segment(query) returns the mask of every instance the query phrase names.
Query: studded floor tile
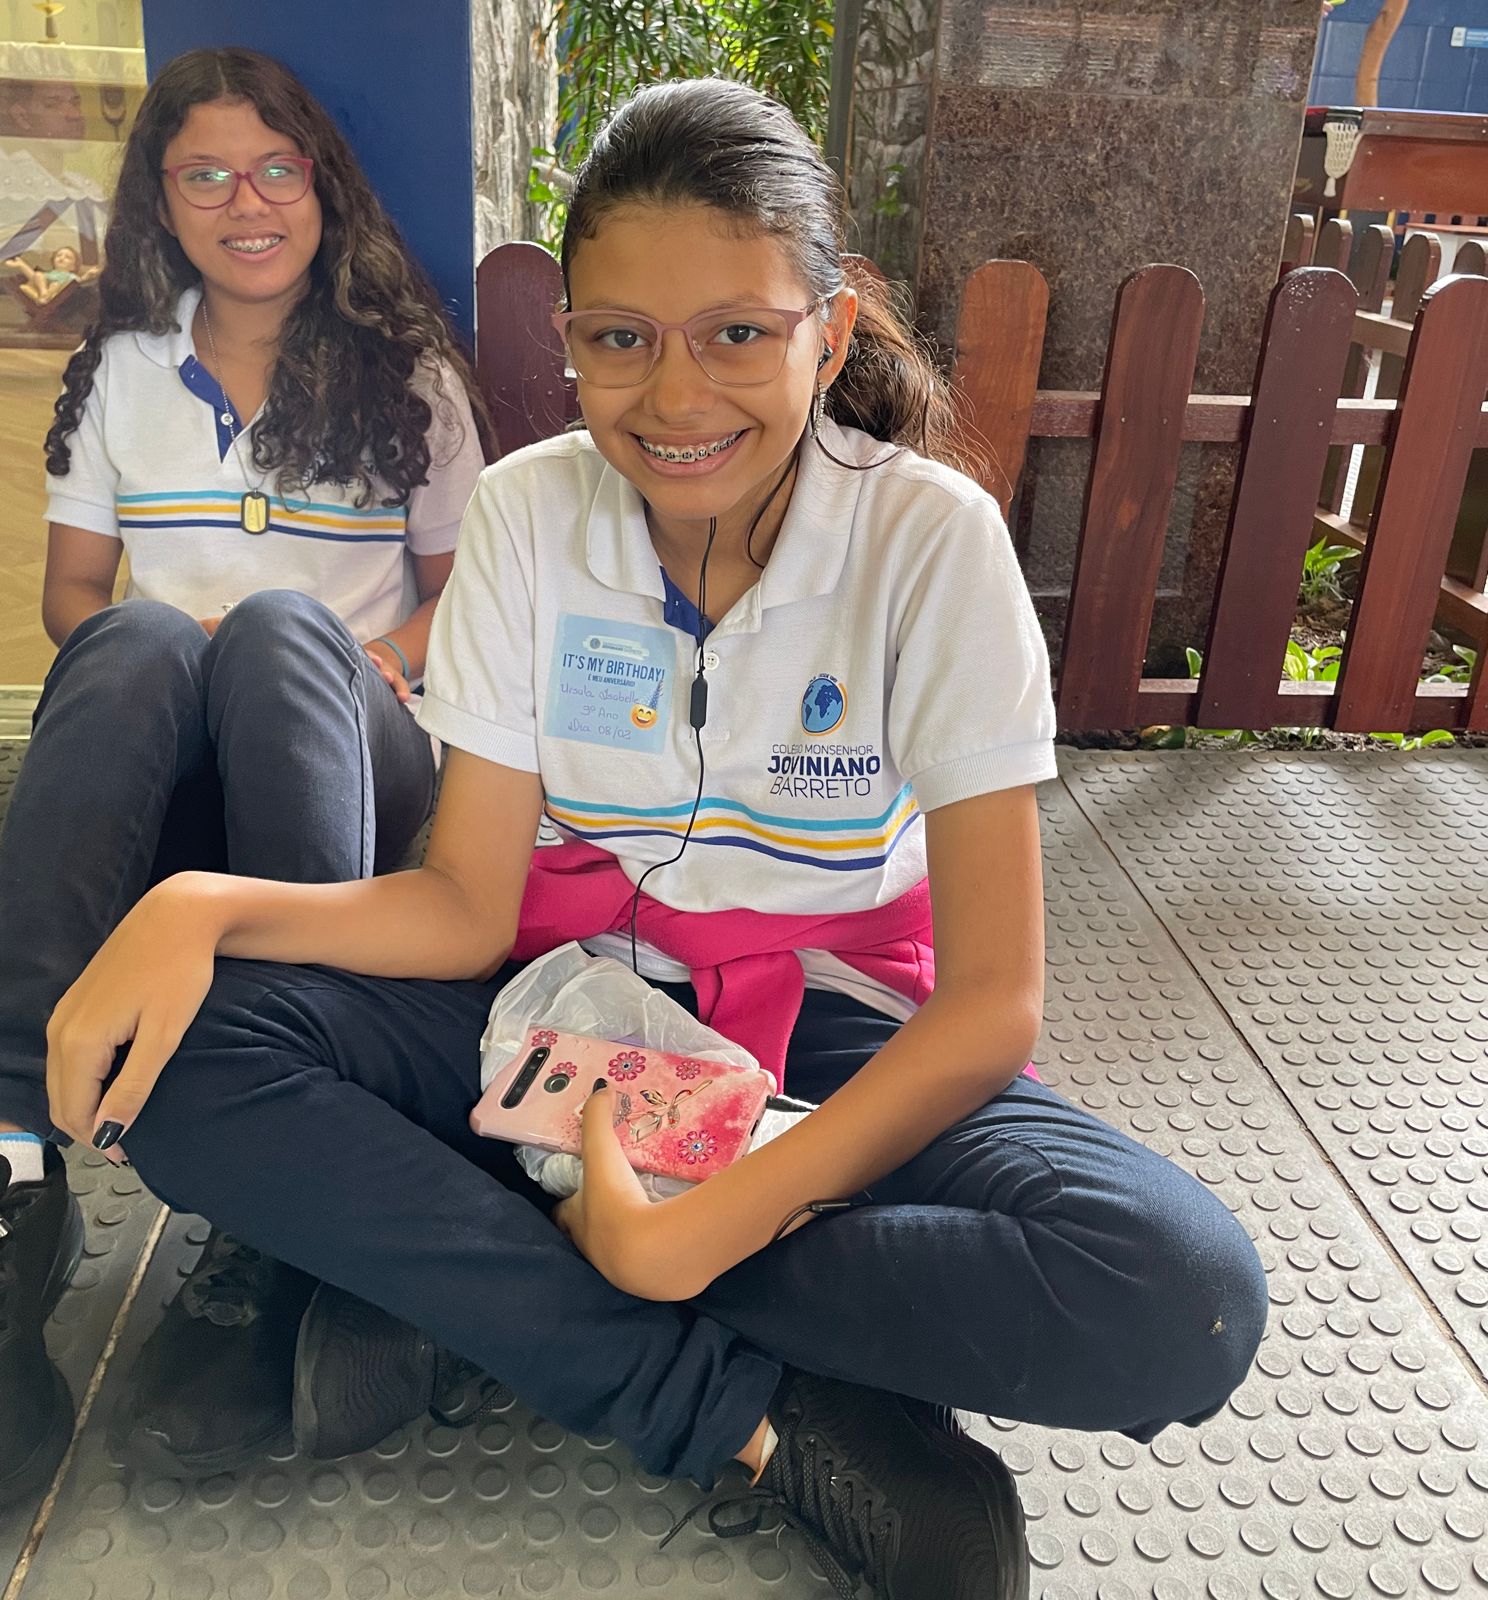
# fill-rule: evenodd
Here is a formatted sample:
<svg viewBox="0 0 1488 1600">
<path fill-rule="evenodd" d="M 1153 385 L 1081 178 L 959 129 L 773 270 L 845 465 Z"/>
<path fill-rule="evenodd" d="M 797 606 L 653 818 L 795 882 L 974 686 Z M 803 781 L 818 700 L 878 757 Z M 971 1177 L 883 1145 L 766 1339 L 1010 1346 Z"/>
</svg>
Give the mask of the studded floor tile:
<svg viewBox="0 0 1488 1600">
<path fill-rule="evenodd" d="M 1488 751 L 1426 754 L 1197 754 L 1073 756 L 1066 769 L 1078 800 L 1344 1178 L 1370 1212 L 1484 1375 L 1488 1376 L 1488 788 Z"/>
<path fill-rule="evenodd" d="M 1077 1101 L 1180 1162 L 1214 1187 L 1256 1239 L 1268 1272 L 1273 1317 L 1255 1370 L 1221 1413 L 1199 1430 L 1170 1429 L 1150 1445 L 978 1420 L 1016 1474 L 1029 1518 L 1035 1594 L 1046 1600 L 1342 1600 L 1488 1594 L 1488 1402 L 1481 1383 L 1300 1125 L 1297 1116 L 1064 789 L 1052 784 L 1044 795 L 1049 911 L 1048 1022 L 1038 1056 L 1042 1076 Z M 21 1600 L 379 1600 L 383 1596 L 674 1595 L 783 1596 L 826 1594 L 791 1535 L 720 1542 L 690 1530 L 660 1553 L 658 1535 L 686 1502 L 686 1487 L 639 1476 L 616 1445 L 567 1437 L 512 1403 L 461 1433 L 422 1422 L 368 1456 L 324 1467 L 287 1458 L 201 1484 L 130 1480 L 108 1461 L 100 1430 L 130 1358 L 191 1252 L 188 1224 L 177 1221 L 162 1247 Z"/>
<path fill-rule="evenodd" d="M 1050 1600 L 1284 1600 L 1488 1594 L 1488 1397 L 1299 1126 L 1285 1099 L 1266 1076 L 1066 792 L 1051 785 L 1044 796 L 1048 946 L 1046 1025 L 1038 1056 L 1040 1073 L 1061 1092 L 1187 1167 L 1217 1191 L 1254 1237 L 1267 1270 L 1272 1314 L 1256 1367 L 1222 1412 L 1198 1430 L 1171 1428 L 1146 1447 L 1109 1434 L 1086 1436 L 998 1424 L 989 1432 L 1020 1479 L 1035 1564 L 1034 1592 Z"/>
<path fill-rule="evenodd" d="M 104 1434 L 135 1354 L 207 1236 L 200 1220 L 174 1218 L 161 1242 L 45 1541 L 21 1593 L 21 1600 L 426 1600 L 540 1596 L 726 1596 L 731 1600 L 818 1600 L 833 1593 L 792 1531 L 724 1541 L 688 1530 L 662 1552 L 659 1539 L 698 1496 L 693 1486 L 642 1474 L 614 1440 L 572 1437 L 503 1393 L 466 1429 L 424 1421 L 399 1431 L 374 1452 L 332 1464 L 301 1460 L 288 1448 L 251 1470 L 195 1482 L 134 1476 L 111 1462 Z"/>
<path fill-rule="evenodd" d="M 61 1299 L 47 1328 L 47 1346 L 69 1383 L 75 1402 L 81 1400 L 101 1355 L 125 1293 L 137 1267 L 140 1251 L 160 1208 L 131 1171 L 116 1169 L 100 1155 L 73 1150 L 68 1153 L 68 1181 L 82 1208 L 86 1229 L 82 1256 L 70 1286 Z M 0 1594 L 30 1531 L 45 1491 L 0 1510 Z"/>
</svg>

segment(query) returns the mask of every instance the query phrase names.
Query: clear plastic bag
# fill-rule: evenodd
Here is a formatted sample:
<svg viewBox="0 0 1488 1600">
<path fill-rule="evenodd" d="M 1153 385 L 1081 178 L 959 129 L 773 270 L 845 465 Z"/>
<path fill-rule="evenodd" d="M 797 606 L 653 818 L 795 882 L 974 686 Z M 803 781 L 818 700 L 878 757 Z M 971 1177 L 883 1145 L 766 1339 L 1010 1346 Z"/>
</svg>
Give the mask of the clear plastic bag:
<svg viewBox="0 0 1488 1600">
<path fill-rule="evenodd" d="M 612 1041 L 752 1069 L 760 1066 L 750 1053 L 699 1021 L 674 1001 L 615 959 L 591 956 L 577 943 L 566 944 L 533 962 L 496 996 L 481 1043 L 481 1090 L 522 1050 L 529 1030 L 539 1026 L 561 1032 L 595 1035 Z M 567 1195 L 578 1191 L 583 1166 L 578 1157 L 525 1145 L 517 1147 L 518 1160 L 533 1179 L 554 1194 Z M 655 1200 L 689 1187 L 676 1180 L 640 1174 L 642 1185 Z M 754 1142 L 759 1143 L 766 1122 L 778 1132 L 777 1113 L 767 1112 Z"/>
</svg>

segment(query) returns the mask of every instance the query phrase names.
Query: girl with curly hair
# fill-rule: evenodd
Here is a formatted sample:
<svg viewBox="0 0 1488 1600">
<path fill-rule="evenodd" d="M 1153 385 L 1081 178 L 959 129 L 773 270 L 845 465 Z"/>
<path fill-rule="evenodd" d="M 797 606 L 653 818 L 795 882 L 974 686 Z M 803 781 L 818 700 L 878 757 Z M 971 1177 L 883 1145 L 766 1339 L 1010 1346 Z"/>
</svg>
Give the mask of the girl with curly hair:
<svg viewBox="0 0 1488 1600">
<path fill-rule="evenodd" d="M 433 608 L 450 572 L 459 524 L 482 464 L 478 397 L 433 288 L 415 264 L 331 117 L 284 66 L 247 49 L 196 50 L 167 64 L 147 94 L 124 152 L 99 286 L 101 315 L 69 363 L 46 446 L 50 528 L 42 617 L 58 649 L 0 847 L 0 1200 L 4 1251 L 20 1265 L 0 1286 L 16 1303 L 0 1312 L 0 1503 L 45 1479 L 71 1432 L 71 1400 L 42 1343 L 41 1324 L 76 1262 L 82 1226 L 49 1134 L 44 1031 L 56 1002 L 150 884 L 185 866 L 225 869 L 260 879 L 328 883 L 363 878 L 400 860 L 431 810 L 436 760 L 408 704 L 422 676 Z M 217 1235 L 145 1355 L 119 1428 L 161 1471 L 219 1471 L 260 1451 L 288 1422 L 287 1354 L 310 1281 Z M 111 603 L 117 571 L 128 555 L 128 598 Z"/>
</svg>

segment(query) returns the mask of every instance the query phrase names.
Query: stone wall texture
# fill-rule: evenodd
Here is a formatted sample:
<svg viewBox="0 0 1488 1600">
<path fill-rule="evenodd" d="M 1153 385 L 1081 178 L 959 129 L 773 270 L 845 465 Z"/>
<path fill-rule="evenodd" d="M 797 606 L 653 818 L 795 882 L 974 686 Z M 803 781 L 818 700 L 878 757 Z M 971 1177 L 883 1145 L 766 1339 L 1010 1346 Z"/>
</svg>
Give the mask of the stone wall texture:
<svg viewBox="0 0 1488 1600">
<path fill-rule="evenodd" d="M 852 247 L 873 259 L 891 277 L 913 285 L 917 275 L 918 254 L 924 225 L 923 197 L 940 0 L 894 0 L 890 6 L 867 0 L 857 48 L 848 175 L 848 202 L 854 225 Z"/>
<path fill-rule="evenodd" d="M 532 147 L 549 145 L 556 122 L 557 78 L 553 55 L 542 38 L 546 9 L 542 0 L 473 0 L 471 11 L 472 106 L 475 177 L 476 262 L 492 248 L 505 241 L 535 238 L 538 230 L 537 210 L 526 198 Z"/>
<path fill-rule="evenodd" d="M 1207 310 L 1196 381 L 1199 393 L 1248 392 L 1267 303 L 1279 260 L 1320 18 L 1318 0 L 940 0 L 925 155 L 914 193 L 922 221 L 914 257 L 917 306 L 925 330 L 950 347 L 965 276 L 989 258 L 1029 259 L 1047 276 L 1052 300 L 1040 386 L 1057 390 L 1098 388 L 1116 291 L 1127 274 L 1149 262 L 1173 262 L 1192 269 L 1204 287 Z M 1181 672 L 1182 645 L 1202 643 L 1234 474 L 1234 448 L 1190 445 L 1185 450 L 1149 655 L 1149 670 Z M 1077 443 L 1046 440 L 1031 448 L 1016 531 L 1031 585 L 1055 637 L 1074 557 L 1089 448 Z"/>
</svg>

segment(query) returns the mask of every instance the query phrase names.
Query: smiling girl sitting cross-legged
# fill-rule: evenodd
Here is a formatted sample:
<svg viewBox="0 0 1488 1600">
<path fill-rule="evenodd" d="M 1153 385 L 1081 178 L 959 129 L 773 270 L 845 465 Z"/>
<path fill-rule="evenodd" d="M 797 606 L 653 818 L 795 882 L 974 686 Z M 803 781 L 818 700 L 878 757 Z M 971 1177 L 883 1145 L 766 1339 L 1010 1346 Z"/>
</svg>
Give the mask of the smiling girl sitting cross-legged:
<svg viewBox="0 0 1488 1600">
<path fill-rule="evenodd" d="M 296 1378 L 296 1441 L 318 1455 L 370 1444 L 428 1404 L 444 1347 L 476 1363 L 564 1428 L 621 1439 L 650 1471 L 707 1480 L 736 1457 L 754 1478 L 743 1493 L 804 1527 L 840 1595 L 862 1575 L 891 1600 L 1014 1600 L 1029 1589 L 1021 1515 L 1010 1473 L 957 1425 L 952 1408 L 1142 1438 L 1211 1415 L 1245 1376 L 1265 1323 L 1265 1278 L 1246 1233 L 1203 1185 L 1023 1073 L 1041 1024 L 1043 911 L 1034 784 L 1055 772 L 1045 647 L 996 503 L 960 470 L 945 388 L 879 289 L 845 275 L 838 182 L 783 108 L 740 86 L 704 80 L 645 89 L 620 110 L 578 175 L 564 234 L 565 337 L 587 428 L 521 452 L 483 474 L 435 625 L 423 722 L 453 749 L 427 860 L 421 870 L 329 888 L 190 873 L 158 887 L 130 914 L 58 1009 L 52 1114 L 76 1136 L 121 1144 L 157 1191 L 327 1281 L 304 1317 Z M 586 1103 L 582 1189 L 554 1212 L 503 1145 L 471 1134 L 486 1013 L 510 966 L 573 938 L 628 959 L 633 925 L 638 969 L 741 1043 L 817 1111 L 685 1193 L 651 1204 L 615 1138 L 611 1087 Z M 565 842 L 532 849 L 544 810 Z M 132 1032 L 135 1044 L 115 1075 L 113 1043 Z"/>
</svg>

